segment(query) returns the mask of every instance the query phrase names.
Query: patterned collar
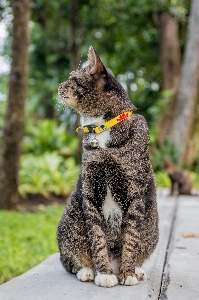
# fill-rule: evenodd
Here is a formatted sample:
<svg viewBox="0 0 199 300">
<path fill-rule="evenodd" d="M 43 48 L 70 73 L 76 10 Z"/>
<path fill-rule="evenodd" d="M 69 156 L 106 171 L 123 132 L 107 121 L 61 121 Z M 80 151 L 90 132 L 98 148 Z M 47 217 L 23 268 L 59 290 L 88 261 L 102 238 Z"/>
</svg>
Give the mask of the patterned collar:
<svg viewBox="0 0 199 300">
<path fill-rule="evenodd" d="M 79 127 L 76 129 L 77 133 L 79 129 L 81 129 L 86 133 L 92 133 L 99 134 L 108 129 L 112 127 L 129 117 L 133 113 L 130 109 L 130 111 L 126 111 L 117 116 L 110 120 L 102 124 L 97 126 L 95 125 L 88 125 L 81 127 Z"/>
</svg>

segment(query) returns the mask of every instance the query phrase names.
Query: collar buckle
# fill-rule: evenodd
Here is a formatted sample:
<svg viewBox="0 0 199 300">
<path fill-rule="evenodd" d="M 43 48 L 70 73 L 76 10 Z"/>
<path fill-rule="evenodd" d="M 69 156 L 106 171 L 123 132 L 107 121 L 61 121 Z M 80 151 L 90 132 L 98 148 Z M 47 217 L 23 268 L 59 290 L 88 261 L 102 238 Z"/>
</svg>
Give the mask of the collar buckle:
<svg viewBox="0 0 199 300">
<path fill-rule="evenodd" d="M 84 126 L 82 127 L 87 129 L 85 130 L 88 130 L 88 133 L 95 133 L 95 131 L 96 125 L 86 125 L 88 126 Z"/>
</svg>

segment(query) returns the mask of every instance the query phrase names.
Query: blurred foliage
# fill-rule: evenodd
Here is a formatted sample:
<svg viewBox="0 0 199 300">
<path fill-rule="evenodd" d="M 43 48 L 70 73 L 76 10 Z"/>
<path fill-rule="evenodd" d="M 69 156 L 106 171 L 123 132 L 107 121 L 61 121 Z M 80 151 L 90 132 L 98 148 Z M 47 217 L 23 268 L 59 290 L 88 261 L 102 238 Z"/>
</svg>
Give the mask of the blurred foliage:
<svg viewBox="0 0 199 300">
<path fill-rule="evenodd" d="M 155 172 L 159 172 L 162 168 L 162 163 L 166 160 L 170 160 L 176 165 L 178 165 L 178 152 L 174 145 L 168 141 L 166 139 L 161 147 L 158 142 L 159 130 L 157 126 L 158 116 L 164 112 L 164 109 L 167 104 L 171 101 L 174 94 L 175 94 L 175 90 L 171 89 L 172 90 L 166 90 L 162 91 L 159 93 L 160 99 L 157 103 L 151 105 L 148 109 L 148 111 L 151 115 L 153 119 L 153 122 L 150 127 L 150 156 L 153 168 Z"/>
<path fill-rule="evenodd" d="M 38 155 L 42 154 L 47 151 L 56 151 L 62 155 L 66 158 L 74 155 L 75 151 L 77 147 L 78 143 L 77 137 L 73 137 L 67 132 L 67 128 L 64 122 L 61 123 L 55 120 L 50 120 L 48 119 L 40 120 L 31 119 L 26 121 L 25 133 L 23 141 L 23 153 L 30 153 L 34 155 Z"/>
<path fill-rule="evenodd" d="M 161 148 L 156 145 L 156 141 L 154 144 L 151 144 L 150 149 L 151 162 L 153 166 L 154 171 L 158 171 L 162 169 L 162 165 L 165 160 L 171 160 L 174 164 L 178 165 L 178 152 L 175 147 L 174 145 L 167 141 L 165 141 L 163 146 Z M 153 134 L 151 134 L 152 138 L 153 140 Z M 154 152 L 153 150 L 154 148 Z"/>
<path fill-rule="evenodd" d="M 195 189 L 199 189 L 199 172 L 195 171 L 197 172 L 192 172 L 190 173 L 193 185 L 193 186 Z"/>
<path fill-rule="evenodd" d="M 151 136 L 151 156 L 153 165 L 156 171 L 160 170 L 163 159 L 167 157 L 175 161 L 177 153 L 173 147 L 166 142 L 164 150 L 153 151 L 156 145 L 157 137 L 157 131 L 156 122 L 159 115 L 173 95 L 173 91 L 162 92 L 162 69 L 159 56 L 159 44 L 157 15 L 164 12 L 170 12 L 179 20 L 181 51 L 183 52 L 190 1 L 186 0 L 169 0 L 153 1 L 147 0 L 135 1 L 125 0 L 119 1 L 113 0 L 105 1 L 83 0 L 78 2 L 77 18 L 74 41 L 71 37 L 71 31 L 72 1 L 66 0 L 55 1 L 35 0 L 30 25 L 31 31 L 29 53 L 30 51 L 29 68 L 28 97 L 26 108 L 27 119 L 23 144 L 23 155 L 21 160 L 20 181 L 20 191 L 22 195 L 34 192 L 64 194 L 68 194 L 73 185 L 79 169 L 75 167 L 74 154 L 78 146 L 78 141 L 74 135 L 76 118 L 74 113 L 70 110 L 65 111 L 63 105 L 59 103 L 57 95 L 58 84 L 68 78 L 72 65 L 71 57 L 74 42 L 78 48 L 78 58 L 81 66 L 86 60 L 88 48 L 91 44 L 95 47 L 105 65 L 110 68 L 128 93 L 133 103 L 138 109 L 138 113 L 144 115 L 150 128 Z M 10 63 L 12 18 L 11 0 L 3 0 L 0 5 L 0 18 L 6 25 L 8 33 L 3 45 L 0 45 L 0 54 L 8 64 Z M 0 100 L 0 141 L 1 138 L 8 86 L 8 71 L 0 74 L 1 85 Z M 63 184 L 67 181 L 67 186 Z M 38 119 L 49 118 L 44 120 Z"/>
<path fill-rule="evenodd" d="M 162 73 L 159 55 L 157 14 L 164 12 L 169 11 L 179 20 L 180 24 L 181 41 L 182 49 L 184 44 L 184 34 L 187 21 L 187 16 L 190 4 L 188 0 L 181 0 L 169 1 L 165 0 L 157 1 L 141 0 L 143 1 L 133 2 L 129 0 L 118 1 L 114 0 L 107 1 L 103 0 L 96 1 L 91 0 L 78 1 L 77 22 L 75 30 L 75 42 L 79 50 L 80 63 L 83 63 L 87 58 L 88 46 L 93 45 L 99 53 L 106 66 L 110 67 L 115 75 L 125 88 L 133 102 L 138 108 L 140 113 L 146 117 L 149 126 L 154 123 L 154 110 L 150 110 L 151 106 L 155 107 L 161 100 L 159 94 L 162 83 Z M 71 38 L 71 27 L 72 1 L 66 0 L 60 0 L 59 2 L 42 0 L 35 0 L 32 14 L 31 29 L 30 57 L 29 70 L 29 99 L 27 106 L 27 111 L 33 111 L 43 117 L 48 117 L 53 118 L 60 113 L 56 111 L 57 93 L 57 88 L 59 83 L 67 79 L 71 70 L 71 52 L 73 48 L 73 42 Z M 10 1 L 4 0 L 2 6 L 2 16 L 5 21 L 10 15 Z M 6 56 L 10 50 L 10 39 L 8 38 L 4 48 L 3 54 Z"/>
<path fill-rule="evenodd" d="M 69 195 L 75 183 L 77 177 L 80 170 L 80 166 L 77 166 L 75 162 L 74 155 L 78 142 L 77 137 L 71 137 L 66 131 L 64 123 L 60 125 L 57 121 L 45 119 L 43 120 L 28 120 L 26 128 L 23 143 L 23 154 L 21 158 L 21 163 L 19 175 L 20 182 L 19 189 L 20 194 L 24 197 L 29 193 L 32 194 L 41 194 L 47 197 L 52 193 L 61 196 L 65 196 Z"/>
<path fill-rule="evenodd" d="M 19 186 L 19 190 L 20 194 L 24 197 L 28 194 L 41 194 L 47 197 L 51 194 L 54 194 L 58 196 L 65 196 L 69 195 L 73 188 L 80 170 L 80 166 L 76 165 L 74 158 L 65 159 L 56 152 L 48 153 L 50 152 L 45 152 L 45 153 L 36 157 L 32 154 L 22 155 L 21 162 L 21 166 L 19 174 L 20 181 Z"/>
<path fill-rule="evenodd" d="M 22 212 L 6 211 L 0 210 L 0 218 L 1 222 L 0 231 L 0 284 L 1 284 L 27 271 L 50 255 L 58 251 L 56 239 L 56 231 L 57 225 L 64 211 L 64 204 L 59 206 L 39 207 L 41 210 L 36 213 L 21 211 Z"/>
<path fill-rule="evenodd" d="M 171 182 L 168 175 L 163 171 L 157 171 L 155 172 L 155 176 L 157 187 L 158 188 L 169 188 L 171 184 Z M 198 174 L 194 172 L 190 172 L 191 180 L 192 178 L 193 189 L 199 189 L 199 174 Z"/>
<path fill-rule="evenodd" d="M 157 171 L 156 173 L 155 171 L 155 176 L 157 188 L 169 188 L 171 184 L 170 181 L 169 177 L 168 176 L 165 172 L 161 171 Z"/>
<path fill-rule="evenodd" d="M 150 118 L 154 121 L 151 124 L 150 128 L 153 128 L 154 125 L 157 125 L 156 121 L 158 120 L 159 114 L 160 116 L 163 112 L 166 105 L 171 101 L 172 101 L 174 95 L 176 91 L 173 89 L 169 89 L 171 90 L 164 90 L 159 93 L 159 95 L 160 99 L 155 103 L 151 103 L 150 107 L 147 109 L 147 113 L 152 117 Z M 154 141 L 154 138 L 155 136 L 152 137 Z"/>
</svg>

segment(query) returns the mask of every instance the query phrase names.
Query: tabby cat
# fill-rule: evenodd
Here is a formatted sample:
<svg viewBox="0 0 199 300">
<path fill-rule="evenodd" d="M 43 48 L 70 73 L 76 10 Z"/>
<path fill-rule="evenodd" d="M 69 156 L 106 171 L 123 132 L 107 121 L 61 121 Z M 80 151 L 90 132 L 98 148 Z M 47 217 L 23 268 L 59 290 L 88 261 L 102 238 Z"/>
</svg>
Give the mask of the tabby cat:
<svg viewBox="0 0 199 300">
<path fill-rule="evenodd" d="M 106 287 L 112 287 L 119 283 L 125 285 L 134 285 L 146 278 L 146 273 L 141 268 L 142 263 L 148 258 L 155 248 L 158 240 L 158 217 L 156 199 L 156 186 L 148 152 L 149 140 L 149 133 L 145 119 L 141 116 L 133 113 L 136 109 L 123 88 L 115 78 L 110 70 L 105 68 L 94 48 L 90 46 L 88 53 L 88 63 L 84 68 L 73 71 L 67 81 L 59 85 L 58 93 L 61 100 L 65 105 L 74 108 L 81 116 L 81 124 L 84 131 L 83 142 L 82 169 L 74 189 L 69 199 L 66 209 L 58 226 L 57 237 L 60 253 L 60 257 L 62 264 L 66 270 L 75 274 L 80 281 L 90 281 L 94 280 L 96 285 Z"/>
</svg>

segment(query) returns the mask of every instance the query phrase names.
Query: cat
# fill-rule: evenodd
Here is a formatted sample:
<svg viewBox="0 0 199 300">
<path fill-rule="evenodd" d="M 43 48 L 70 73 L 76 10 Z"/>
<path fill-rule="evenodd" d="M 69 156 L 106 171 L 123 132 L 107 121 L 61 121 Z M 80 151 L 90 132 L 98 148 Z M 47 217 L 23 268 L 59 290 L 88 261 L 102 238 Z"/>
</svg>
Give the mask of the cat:
<svg viewBox="0 0 199 300">
<path fill-rule="evenodd" d="M 163 164 L 163 168 L 166 172 L 170 179 L 171 183 L 170 196 L 171 196 L 175 193 L 177 193 L 179 195 L 192 195 L 191 188 L 192 190 L 192 181 L 188 171 L 180 169 L 170 160 L 165 160 Z"/>
<path fill-rule="evenodd" d="M 146 279 L 146 272 L 140 267 L 154 250 L 158 240 L 158 216 L 156 198 L 156 186 L 148 152 L 149 142 L 149 133 L 145 119 L 140 115 L 132 113 L 137 109 L 131 102 L 127 94 L 121 85 L 115 78 L 110 70 L 105 68 L 94 48 L 90 46 L 88 53 L 88 62 L 84 68 L 71 72 L 69 79 L 59 85 L 58 92 L 59 97 L 64 104 L 74 109 L 80 114 L 82 127 L 84 131 L 83 140 L 82 168 L 57 230 L 57 239 L 60 252 L 61 263 L 66 270 L 75 274 L 80 281 L 94 281 L 97 286 L 110 287 L 118 284 L 129 285 L 135 285 L 141 280 Z M 107 122 L 112 123 L 116 120 L 117 124 L 108 128 Z M 97 134 L 93 128 L 98 126 L 102 132 Z"/>
</svg>

